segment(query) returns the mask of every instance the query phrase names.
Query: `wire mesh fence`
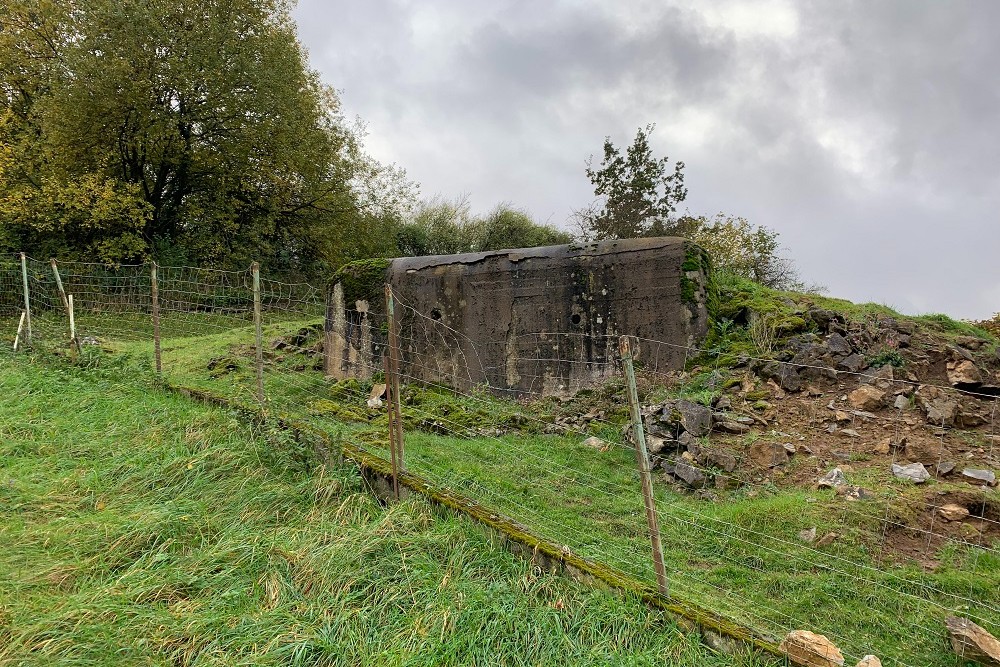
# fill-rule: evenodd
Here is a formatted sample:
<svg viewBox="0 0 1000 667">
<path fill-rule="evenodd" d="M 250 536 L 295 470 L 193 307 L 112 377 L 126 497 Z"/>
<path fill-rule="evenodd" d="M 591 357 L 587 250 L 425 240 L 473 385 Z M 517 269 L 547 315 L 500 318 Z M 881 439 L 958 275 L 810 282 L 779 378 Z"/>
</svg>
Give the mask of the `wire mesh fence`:
<svg viewBox="0 0 1000 667">
<path fill-rule="evenodd" d="M 960 615 L 997 634 L 1000 630 L 1000 503 L 988 479 L 962 478 L 962 468 L 997 466 L 997 396 L 929 380 L 744 354 L 735 371 L 720 351 L 647 338 L 632 338 L 643 353 L 638 373 L 643 399 L 640 412 L 654 476 L 652 509 L 660 532 L 668 591 L 673 599 L 709 610 L 776 641 L 797 628 L 822 633 L 840 647 L 849 662 L 874 652 L 888 665 L 952 665 L 944 619 Z M 31 329 L 26 348 L 69 355 L 73 344 L 84 359 L 98 350 L 137 359 L 153 370 L 155 310 L 164 379 L 175 385 L 207 390 L 243 403 L 259 403 L 258 376 L 263 387 L 262 409 L 314 424 L 428 479 L 438 487 L 455 490 L 573 553 L 650 584 L 656 580 L 624 377 L 618 355 L 618 335 L 581 340 L 582 334 L 535 331 L 482 342 L 410 305 L 405 293 L 394 293 L 392 314 L 384 302 L 336 303 L 324 288 L 254 277 L 252 272 L 156 266 L 156 300 L 153 265 L 117 266 L 14 258 L 0 259 L 0 343 L 9 354 L 29 294 Z M 958 430 L 946 414 L 932 424 L 914 409 L 914 395 L 927 390 L 960 394 L 979 417 L 972 428 Z M 748 370 L 764 363 L 787 366 L 818 380 L 801 392 L 784 392 Z M 391 425 L 384 357 L 392 342 L 397 361 L 399 443 Z M 855 408 L 845 396 L 854 387 L 875 387 L 888 405 L 870 410 Z M 917 459 L 933 483 L 913 483 L 897 472 Z M 517 374 L 519 390 L 512 392 L 490 384 L 498 373 Z M 499 348 L 517 353 L 504 369 L 489 365 Z M 572 385 L 582 364 L 588 387 Z M 72 296 L 75 337 L 69 323 L 68 296 Z M 765 386 L 768 400 L 753 395 Z"/>
</svg>

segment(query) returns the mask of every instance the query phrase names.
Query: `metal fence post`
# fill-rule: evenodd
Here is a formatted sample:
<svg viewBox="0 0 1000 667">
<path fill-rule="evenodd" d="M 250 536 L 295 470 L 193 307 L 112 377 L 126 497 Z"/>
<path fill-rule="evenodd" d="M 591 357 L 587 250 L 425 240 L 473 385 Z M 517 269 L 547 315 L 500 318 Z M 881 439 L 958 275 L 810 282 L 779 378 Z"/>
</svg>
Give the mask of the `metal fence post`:
<svg viewBox="0 0 1000 667">
<path fill-rule="evenodd" d="M 151 268 L 151 305 L 153 325 L 154 349 L 155 369 L 157 376 L 162 376 L 162 356 L 161 347 L 160 316 L 158 292 L 158 266 L 156 262 L 153 262 Z"/>
<path fill-rule="evenodd" d="M 395 312 L 395 302 L 391 285 L 386 284 L 385 290 L 386 295 L 388 322 L 388 334 L 389 364 L 391 373 L 392 391 L 391 395 L 395 414 L 395 427 L 397 452 L 396 456 L 400 470 L 405 471 L 405 458 L 404 437 L 402 425 L 402 416 L 400 400 L 400 360 L 398 334 L 398 324 Z M 387 386 L 389 383 L 389 378 L 387 378 Z"/>
<path fill-rule="evenodd" d="M 636 385 L 630 338 L 622 335 L 619 341 L 619 348 L 628 386 L 628 395 L 634 435 L 637 466 L 641 480 L 649 534 L 652 546 L 653 564 L 660 593 L 668 595 L 668 587 L 657 515 L 655 506 L 648 455 Z"/>
<path fill-rule="evenodd" d="M 26 259 L 26 254 L 21 251 L 20 256 L 22 273 L 24 302 L 25 308 L 25 340 L 29 345 L 32 340 L 32 333 L 29 289 L 27 268 Z"/>
<path fill-rule="evenodd" d="M 251 268 L 253 287 L 254 313 L 254 322 L 256 338 L 256 372 L 257 394 L 258 401 L 263 407 L 265 399 L 263 377 L 263 345 L 261 299 L 260 288 L 259 263 L 253 261 Z"/>
</svg>

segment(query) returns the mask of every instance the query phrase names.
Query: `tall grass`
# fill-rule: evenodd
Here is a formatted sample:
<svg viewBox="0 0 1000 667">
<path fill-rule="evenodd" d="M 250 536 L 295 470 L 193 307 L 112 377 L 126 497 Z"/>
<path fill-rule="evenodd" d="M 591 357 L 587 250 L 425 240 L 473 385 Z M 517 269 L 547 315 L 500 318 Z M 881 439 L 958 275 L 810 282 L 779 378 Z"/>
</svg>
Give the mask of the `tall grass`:
<svg viewBox="0 0 1000 667">
<path fill-rule="evenodd" d="M 364 492 L 353 469 L 321 466 L 286 435 L 250 427 L 233 415 L 159 392 L 139 369 L 102 363 L 95 369 L 31 365 L 0 356 L 0 600 L 0 665 L 525 665 L 558 664 L 697 665 L 762 664 L 750 656 L 734 660 L 713 654 L 662 616 L 633 601 L 544 574 L 509 554 L 473 523 L 437 511 L 417 499 L 383 508 Z"/>
</svg>

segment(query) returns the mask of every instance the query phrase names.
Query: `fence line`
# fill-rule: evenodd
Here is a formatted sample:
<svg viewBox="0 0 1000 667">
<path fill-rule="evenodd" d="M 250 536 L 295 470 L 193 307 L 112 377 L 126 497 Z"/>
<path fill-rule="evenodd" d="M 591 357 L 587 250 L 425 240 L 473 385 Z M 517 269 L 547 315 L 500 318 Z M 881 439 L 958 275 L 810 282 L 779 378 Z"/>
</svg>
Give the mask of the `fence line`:
<svg viewBox="0 0 1000 667">
<path fill-rule="evenodd" d="M 740 496 L 730 504 L 697 500 L 664 484 L 654 484 L 643 501 L 643 466 L 631 441 L 622 432 L 623 420 L 579 408 L 558 423 L 556 405 L 542 390 L 547 365 L 590 363 L 561 355 L 560 338 L 584 334 L 518 331 L 518 341 L 548 341 L 521 362 L 531 386 L 516 399 L 499 399 L 478 388 L 462 390 L 419 376 L 442 372 L 441 359 L 421 351 L 433 344 L 452 351 L 443 374 L 472 380 L 498 370 L 484 366 L 477 341 L 410 306 L 404 295 L 388 291 L 389 303 L 345 309 L 349 324 L 367 322 L 375 337 L 367 342 L 373 360 L 388 352 L 386 367 L 367 369 L 364 382 L 332 382 L 323 371 L 326 293 L 308 284 L 270 280 L 253 266 L 244 271 L 138 265 L 113 267 L 81 262 L 50 263 L 26 257 L 0 260 L 0 349 L 7 350 L 22 312 L 31 310 L 31 348 L 69 354 L 71 344 L 85 360 L 93 347 L 155 357 L 151 365 L 170 382 L 220 390 L 331 429 L 360 446 L 389 455 L 393 471 L 409 469 L 447 488 L 457 488 L 574 552 L 614 566 L 639 578 L 670 583 L 670 591 L 743 623 L 763 635 L 778 638 L 792 629 L 811 629 L 833 639 L 852 660 L 908 638 L 918 644 L 913 652 L 879 655 L 885 664 L 948 664 L 933 638 L 944 637 L 940 619 L 958 613 L 994 632 L 1000 631 L 1000 551 L 994 542 L 1000 534 L 1000 518 L 987 496 L 964 534 L 941 525 L 940 502 L 924 493 L 907 495 L 892 485 L 859 502 L 805 498 L 830 510 L 843 533 L 832 546 L 797 540 L 786 522 L 767 522 L 768 501 L 780 511 L 782 497 L 770 479 L 742 469 L 719 474 L 719 469 L 693 456 L 683 463 L 707 479 L 720 476 L 738 481 Z M 892 378 L 887 392 L 933 386 L 990 405 L 987 460 L 994 458 L 998 396 L 936 383 Z M 944 576 L 897 565 L 889 553 L 895 534 L 915 536 L 909 555 L 946 563 Z M 899 443 L 903 429 L 913 426 L 899 407 L 893 415 L 847 412 L 851 427 L 871 424 L 891 432 L 892 443 Z M 635 336 L 639 346 L 677 349 L 717 371 L 723 352 Z M 658 356 L 637 372 L 643 382 L 670 386 L 678 375 L 661 368 Z M 850 615 L 827 589 L 832 587 L 848 600 L 867 604 L 872 617 L 864 624 L 840 617 Z M 746 363 L 779 363 L 799 370 L 826 371 L 828 367 L 746 355 Z M 664 554 L 651 559 L 648 530 L 663 531 Z M 627 381 L 617 366 L 610 379 L 622 400 Z M 866 454 L 851 437 L 843 442 L 850 461 Z M 599 435 L 606 451 L 584 448 L 577 440 Z M 609 335 L 601 342 L 613 359 L 618 337 Z M 873 373 L 837 371 L 839 377 L 865 380 Z M 906 512 L 927 514 L 930 523 L 907 520 Z M 67 317 L 68 298 L 73 298 L 74 338 Z M 888 453 L 894 465 L 903 450 L 892 445 Z M 743 415 L 768 425 L 768 421 L 749 410 Z M 752 511 L 740 503 L 758 503 L 765 509 Z M 943 464 L 945 429 L 938 436 Z M 711 448 L 711 436 L 698 446 Z M 642 520 L 645 505 L 649 529 Z"/>
</svg>

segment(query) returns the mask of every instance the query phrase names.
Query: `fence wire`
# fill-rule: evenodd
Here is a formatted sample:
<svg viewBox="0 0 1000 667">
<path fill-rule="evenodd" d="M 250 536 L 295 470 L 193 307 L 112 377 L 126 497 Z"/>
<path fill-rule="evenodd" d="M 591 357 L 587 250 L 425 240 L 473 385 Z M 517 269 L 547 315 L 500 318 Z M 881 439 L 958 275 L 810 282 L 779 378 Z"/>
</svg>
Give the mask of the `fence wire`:
<svg viewBox="0 0 1000 667">
<path fill-rule="evenodd" d="M 731 455 L 734 465 L 719 468 L 725 458 L 657 451 L 655 496 L 671 593 L 777 640 L 796 628 L 827 635 L 852 662 L 871 652 L 894 665 L 946 665 L 954 662 L 945 644 L 944 616 L 961 614 L 994 633 L 1000 632 L 1000 507 L 994 492 L 947 487 L 939 494 L 894 482 L 889 474 L 851 469 L 871 455 L 870 437 L 844 437 L 835 462 L 808 456 L 808 436 L 790 432 L 749 408 L 733 407 L 728 416 L 752 423 L 745 435 L 713 432 L 697 441 L 695 450 Z M 581 334 L 523 331 L 497 340 L 477 341 L 397 295 L 395 317 L 403 361 L 400 371 L 406 469 L 473 499 L 569 551 L 651 583 L 654 577 L 632 444 L 628 436 L 622 373 L 616 359 L 617 334 L 589 334 L 589 355 L 581 354 Z M 160 266 L 156 271 L 164 379 L 176 385 L 204 389 L 246 403 L 256 402 L 254 303 L 262 312 L 264 409 L 310 422 L 384 457 L 389 449 L 382 360 L 390 321 L 384 303 L 355 302 L 332 314 L 325 289 L 263 278 L 255 295 L 251 272 Z M 152 267 L 40 261 L 0 257 L 0 349 L 9 352 L 24 305 L 24 281 L 27 277 L 32 329 L 28 348 L 70 354 L 70 332 L 65 295 L 72 295 L 78 353 L 86 359 L 97 351 L 137 358 L 150 369 L 153 350 Z M 880 414 L 847 408 L 840 387 L 797 400 L 814 421 L 890 439 L 889 466 L 905 461 L 901 439 L 920 427 L 907 405 Z M 644 353 L 640 377 L 648 388 L 676 386 L 683 377 L 676 361 L 698 359 L 702 372 L 719 371 L 722 352 L 637 336 Z M 838 463 L 852 481 L 841 494 L 800 484 L 780 487 L 779 471 L 750 466 L 746 454 L 761 437 L 790 447 L 792 476 L 819 478 Z M 960 395 L 986 408 L 980 460 L 996 461 L 998 397 L 967 390 Z M 668 470 L 679 462 L 717 487 L 686 492 Z M 886 394 L 910 395 L 920 386 L 955 392 L 950 385 L 891 378 Z M 942 508 L 958 496 L 973 510 L 958 526 L 942 517 Z M 601 383 L 574 397 L 569 377 L 581 374 Z M 489 380 L 513 371 L 520 389 L 508 392 Z M 488 363 L 515 349 L 515 369 Z M 943 422 L 937 432 L 943 465 L 948 431 Z M 822 365 L 779 362 L 799 370 L 828 371 Z M 836 377 L 864 381 L 872 374 L 837 371 Z M 774 363 L 773 358 L 749 356 L 743 363 Z M 333 317 L 343 318 L 343 329 L 331 325 Z"/>
</svg>

